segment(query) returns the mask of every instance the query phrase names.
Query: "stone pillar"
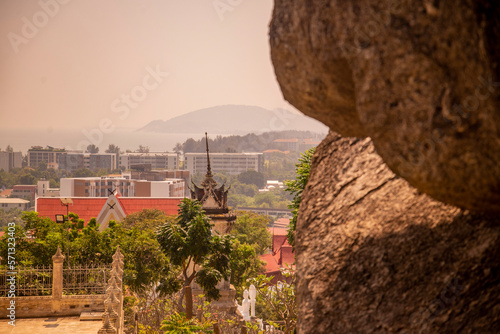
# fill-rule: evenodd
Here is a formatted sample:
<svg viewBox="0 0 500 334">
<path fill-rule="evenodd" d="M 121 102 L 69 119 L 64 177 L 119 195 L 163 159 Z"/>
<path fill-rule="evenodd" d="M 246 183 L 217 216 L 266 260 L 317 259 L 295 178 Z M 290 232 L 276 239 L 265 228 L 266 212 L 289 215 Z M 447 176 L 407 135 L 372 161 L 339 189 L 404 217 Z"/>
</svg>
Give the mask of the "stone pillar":
<svg viewBox="0 0 500 334">
<path fill-rule="evenodd" d="M 110 323 L 110 319 L 108 314 L 104 314 L 106 315 L 103 315 L 103 325 L 100 330 L 99 328 L 98 334 L 117 334 L 117 331 L 115 327 Z"/>
<path fill-rule="evenodd" d="M 124 323 L 123 300 L 124 298 L 122 288 L 123 268 L 124 264 L 123 259 L 124 257 L 120 250 L 118 245 L 116 252 L 113 256 L 113 260 L 111 273 L 111 277 L 109 281 L 109 286 L 107 290 L 107 294 L 113 302 L 114 310 L 117 314 L 117 317 L 115 325 L 117 334 L 123 334 L 124 328 Z"/>
<path fill-rule="evenodd" d="M 237 304 L 235 300 L 236 295 L 236 291 L 234 287 L 230 283 L 230 276 L 227 281 L 223 279 L 217 284 L 217 288 L 218 288 L 221 295 L 220 299 L 216 301 L 212 301 L 211 304 L 213 307 L 221 311 L 226 312 L 230 314 L 234 314 L 237 308 Z M 236 216 L 230 213 L 225 214 L 214 214 L 209 216 L 212 221 L 214 225 L 214 232 L 222 236 L 230 233 L 235 222 Z"/>
<path fill-rule="evenodd" d="M 56 252 L 52 257 L 53 261 L 53 270 L 52 293 L 52 299 L 61 299 L 63 291 L 63 263 L 65 256 L 61 252 L 59 245 Z"/>
</svg>

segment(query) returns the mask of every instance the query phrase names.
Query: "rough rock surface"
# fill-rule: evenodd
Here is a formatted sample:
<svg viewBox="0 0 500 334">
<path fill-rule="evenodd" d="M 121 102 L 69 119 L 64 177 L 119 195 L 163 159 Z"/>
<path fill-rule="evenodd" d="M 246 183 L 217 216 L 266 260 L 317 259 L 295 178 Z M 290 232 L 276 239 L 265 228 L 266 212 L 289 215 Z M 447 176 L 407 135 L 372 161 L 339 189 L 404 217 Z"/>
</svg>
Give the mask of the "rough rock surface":
<svg viewBox="0 0 500 334">
<path fill-rule="evenodd" d="M 329 0 L 275 0 L 275 7 L 270 29 L 271 54 L 276 74 L 285 98 L 304 113 L 321 121 L 343 136 L 371 137 L 377 150 L 392 171 L 406 179 L 414 187 L 440 201 L 471 210 L 500 212 L 500 47 L 500 2 L 480 0 L 447 1 L 439 0 L 361 0 L 351 1 Z"/>
<path fill-rule="evenodd" d="M 391 171 L 376 152 L 370 139 L 343 138 L 331 132 L 318 148 L 313 158 L 313 167 L 301 204 L 296 237 L 298 277 L 297 300 L 299 311 L 298 333 L 500 333 L 500 219 L 476 214 L 436 201 L 421 193 Z"/>
</svg>

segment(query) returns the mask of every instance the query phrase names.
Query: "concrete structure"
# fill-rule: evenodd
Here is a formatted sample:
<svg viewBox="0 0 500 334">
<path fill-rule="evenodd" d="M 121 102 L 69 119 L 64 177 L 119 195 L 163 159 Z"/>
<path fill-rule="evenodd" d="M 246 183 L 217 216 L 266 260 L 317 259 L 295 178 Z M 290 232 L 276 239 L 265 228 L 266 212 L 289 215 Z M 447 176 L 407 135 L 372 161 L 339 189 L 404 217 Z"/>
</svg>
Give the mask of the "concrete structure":
<svg viewBox="0 0 500 334">
<path fill-rule="evenodd" d="M 90 170 L 94 170 L 105 169 L 113 170 L 117 169 L 117 155 L 114 153 L 97 153 L 95 154 L 89 154 L 88 157 L 88 167 Z"/>
<path fill-rule="evenodd" d="M 210 155 L 212 172 L 226 172 L 231 175 L 236 175 L 249 170 L 253 170 L 261 172 L 263 167 L 263 153 L 213 153 Z M 205 153 L 185 153 L 185 160 L 186 168 L 192 176 L 197 173 L 204 173 L 207 169 L 207 157 Z"/>
<path fill-rule="evenodd" d="M 13 198 L 0 198 L 0 209 L 2 209 L 5 211 L 7 211 L 11 209 L 18 209 L 22 211 L 25 211 L 29 210 L 30 206 L 30 201 L 24 200 L 25 199 Z"/>
<path fill-rule="evenodd" d="M 50 182 L 47 180 L 42 180 L 44 179 L 37 181 L 37 196 L 42 197 L 60 197 L 60 189 L 58 188 L 50 188 Z"/>
<path fill-rule="evenodd" d="M 186 170 L 158 170 L 150 171 L 152 170 L 145 171 L 141 171 L 133 170 L 129 173 L 123 173 L 123 176 L 131 179 L 151 181 L 162 181 L 170 179 L 180 179 L 184 180 L 184 184 L 186 185 L 186 190 L 185 195 L 187 196 L 189 195 L 188 191 L 189 191 L 188 185 L 191 183 L 191 179 L 190 172 Z"/>
<path fill-rule="evenodd" d="M 73 172 L 79 169 L 84 168 L 96 171 L 100 169 L 104 169 L 113 170 L 117 168 L 116 154 L 112 153 L 85 153 L 78 151 L 74 152 L 67 152 L 61 155 L 59 159 L 59 169 L 63 169 L 69 172 Z"/>
<path fill-rule="evenodd" d="M 117 190 L 121 197 L 185 197 L 186 185 L 184 180 L 180 179 L 165 179 L 161 181 L 133 180 L 121 176 L 119 177 L 99 177 L 77 178 L 62 178 L 60 182 L 61 187 L 60 190 L 61 197 L 108 197 L 112 191 Z"/>
<path fill-rule="evenodd" d="M 112 153 L 86 153 L 82 151 L 67 151 L 64 149 L 60 149 L 51 147 L 43 148 L 40 146 L 35 146 L 28 150 L 28 166 L 35 168 L 38 167 L 39 163 L 45 160 L 48 168 L 57 168 L 67 170 L 68 172 L 72 172 L 78 169 L 85 168 L 93 170 L 106 169 L 112 170 L 117 168 L 117 161 L 116 154 Z"/>
<path fill-rule="evenodd" d="M 11 197 L 23 199 L 25 199 L 29 198 L 30 201 L 34 201 L 35 198 L 37 194 L 37 189 L 38 189 L 37 185 L 14 185 L 12 190 Z"/>
<path fill-rule="evenodd" d="M 0 170 L 3 170 L 7 172 L 14 168 L 21 168 L 22 166 L 22 153 L 20 152 L 0 152 Z"/>
<path fill-rule="evenodd" d="M 298 138 L 291 138 L 289 139 L 277 139 L 273 141 L 273 145 L 275 149 L 281 150 L 288 151 L 302 152 L 308 149 L 318 145 L 321 143 L 321 139 L 311 138 L 300 139 Z"/>
<path fill-rule="evenodd" d="M 119 158 L 119 164 L 120 168 L 132 169 L 134 165 L 148 165 L 152 169 L 178 169 L 179 153 L 156 152 L 151 152 L 149 153 L 129 153 L 121 154 Z"/>
<path fill-rule="evenodd" d="M 54 166 L 54 163 L 58 165 L 61 155 L 65 153 L 65 149 L 55 148 L 48 146 L 45 149 L 40 146 L 32 146 L 28 151 L 28 166 L 34 168 L 38 167 L 39 163 L 43 161 Z"/>
</svg>

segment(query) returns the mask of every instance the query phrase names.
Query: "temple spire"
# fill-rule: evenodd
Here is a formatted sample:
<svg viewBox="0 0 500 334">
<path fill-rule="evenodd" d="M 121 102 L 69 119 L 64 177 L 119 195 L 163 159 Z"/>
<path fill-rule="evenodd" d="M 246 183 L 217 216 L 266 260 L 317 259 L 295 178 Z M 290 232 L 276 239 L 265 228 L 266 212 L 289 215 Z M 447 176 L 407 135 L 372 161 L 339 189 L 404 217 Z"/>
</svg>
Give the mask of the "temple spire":
<svg viewBox="0 0 500 334">
<path fill-rule="evenodd" d="M 209 153 L 208 136 L 207 132 L 205 132 L 206 138 L 206 144 L 207 162 L 207 172 L 206 176 L 212 176 L 210 161 Z"/>
<path fill-rule="evenodd" d="M 217 182 L 213 179 L 213 175 L 211 171 L 208 141 L 208 136 L 207 132 L 205 132 L 206 138 L 206 142 L 207 162 L 207 172 L 204 181 L 200 184 L 206 189 L 213 189 L 217 186 Z"/>
</svg>

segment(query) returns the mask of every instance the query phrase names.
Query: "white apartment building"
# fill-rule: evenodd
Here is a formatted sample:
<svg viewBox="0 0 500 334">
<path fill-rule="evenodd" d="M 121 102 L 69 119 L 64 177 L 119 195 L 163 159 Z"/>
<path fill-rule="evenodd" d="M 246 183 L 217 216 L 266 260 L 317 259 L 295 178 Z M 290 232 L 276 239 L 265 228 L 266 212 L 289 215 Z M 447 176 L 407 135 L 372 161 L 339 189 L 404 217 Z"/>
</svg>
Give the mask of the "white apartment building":
<svg viewBox="0 0 500 334">
<path fill-rule="evenodd" d="M 30 206 L 30 201 L 18 198 L 0 198 L 0 209 L 3 209 L 4 211 L 8 211 L 11 209 L 18 209 L 22 211 L 26 211 L 29 210 Z"/>
<path fill-rule="evenodd" d="M 213 172 L 226 172 L 231 175 L 236 175 L 249 170 L 254 170 L 260 172 L 262 171 L 263 163 L 263 153 L 210 153 L 210 158 L 211 168 Z M 207 170 L 207 153 L 185 153 L 185 167 L 190 173 L 192 175 L 199 173 L 205 174 Z"/>
<path fill-rule="evenodd" d="M 118 191 L 119 195 L 123 197 L 156 197 L 160 198 L 171 197 L 185 197 L 186 185 L 184 179 L 167 179 L 160 181 L 133 180 L 123 177 L 83 177 L 81 178 L 61 178 L 60 185 L 60 197 L 108 197 L 112 191 Z"/>
<path fill-rule="evenodd" d="M 39 146 L 35 146 L 28 150 L 28 166 L 35 168 L 39 165 L 40 162 L 45 161 L 48 165 L 48 167 L 54 167 L 72 172 L 78 169 L 85 168 L 92 170 L 106 169 L 113 170 L 117 168 L 117 161 L 116 154 L 112 153 L 86 153 L 82 151 L 67 151 L 64 149 L 60 149 L 51 147 L 43 148 Z"/>
<path fill-rule="evenodd" d="M 124 167 L 127 171 L 135 165 L 151 165 L 151 169 L 169 169 L 174 170 L 178 168 L 179 155 L 176 153 L 156 152 L 142 153 L 128 153 L 120 154 L 119 160 L 119 164 L 120 168 Z"/>
<path fill-rule="evenodd" d="M 34 168 L 38 167 L 38 165 L 41 161 L 45 161 L 48 164 L 54 165 L 58 165 L 61 155 L 67 152 L 63 149 L 50 147 L 44 148 L 40 146 L 32 146 L 28 151 L 28 166 Z"/>
<path fill-rule="evenodd" d="M 13 168 L 21 168 L 22 166 L 22 153 L 20 152 L 0 152 L 0 170 L 4 170 L 4 171 L 8 172 Z"/>
</svg>

